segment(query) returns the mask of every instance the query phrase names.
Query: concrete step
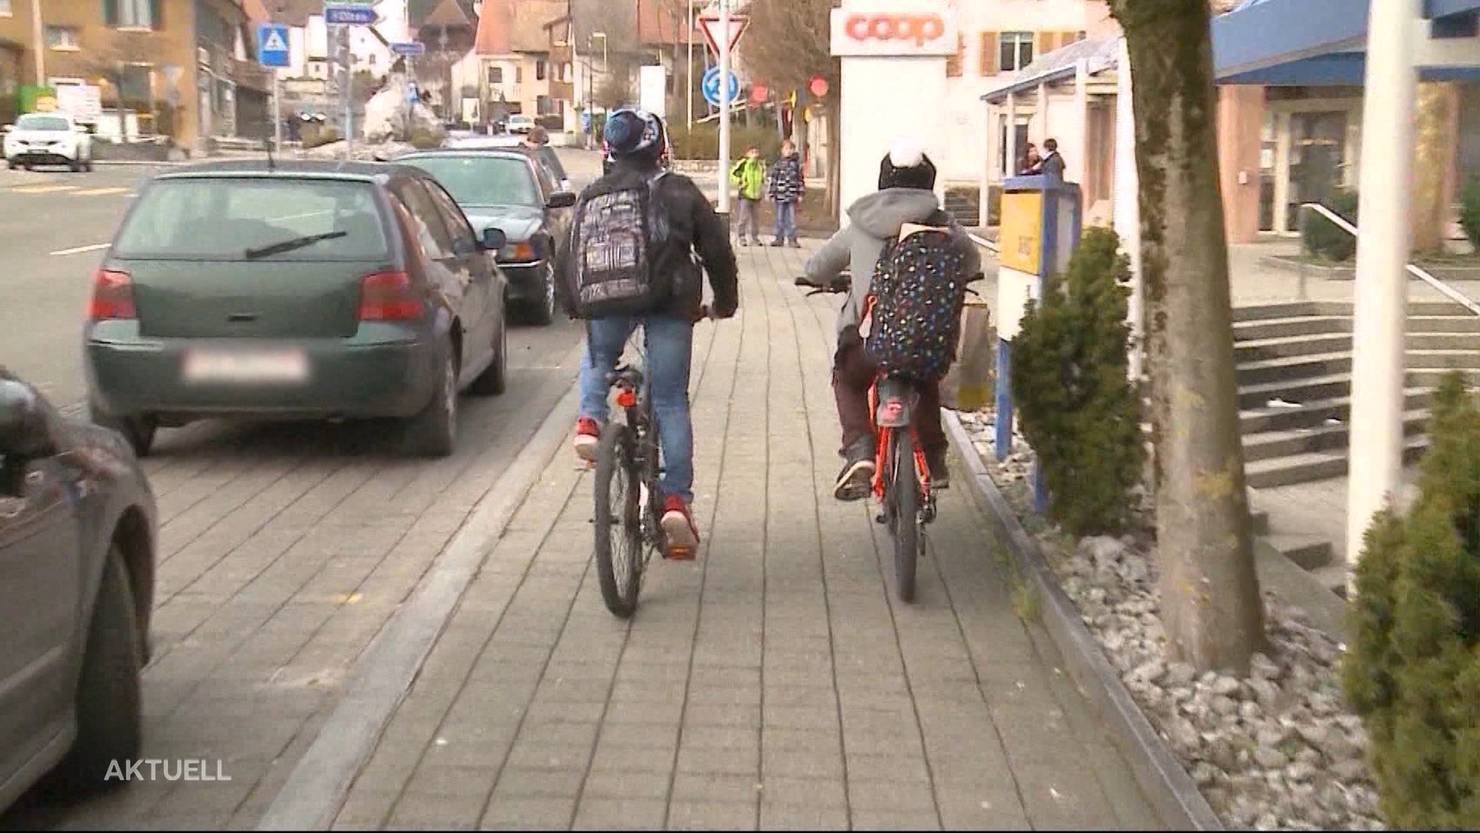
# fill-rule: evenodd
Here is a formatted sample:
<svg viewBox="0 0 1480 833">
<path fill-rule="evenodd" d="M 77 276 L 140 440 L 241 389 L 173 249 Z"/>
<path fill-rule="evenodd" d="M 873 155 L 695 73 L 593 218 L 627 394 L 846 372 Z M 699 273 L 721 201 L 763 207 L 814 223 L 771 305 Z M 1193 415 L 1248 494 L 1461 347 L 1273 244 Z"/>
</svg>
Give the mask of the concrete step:
<svg viewBox="0 0 1480 833">
<path fill-rule="evenodd" d="M 1311 452 L 1346 449 L 1349 444 L 1349 426 L 1345 421 L 1335 424 L 1267 432 L 1243 435 L 1244 461 L 1249 462 L 1284 458 Z M 1425 429 L 1430 416 L 1427 410 L 1417 410 L 1403 414 L 1403 427 L 1405 436 L 1416 436 Z"/>
<path fill-rule="evenodd" d="M 1246 465 L 1246 478 L 1248 487 L 1257 489 L 1271 488 L 1344 476 L 1347 472 L 1348 462 L 1345 448 L 1333 450 L 1310 452 L 1266 460 L 1253 461 Z M 1405 463 L 1416 461 L 1428 446 L 1428 437 L 1418 436 L 1405 439 L 1404 457 Z"/>
<path fill-rule="evenodd" d="M 1246 435 L 1270 431 L 1279 431 L 1320 426 L 1329 418 L 1348 420 L 1350 412 L 1350 398 L 1344 396 L 1334 398 L 1308 401 L 1294 408 L 1260 408 L 1243 411 L 1240 416 L 1241 431 Z M 1405 389 L 1404 410 L 1413 410 L 1425 408 L 1432 402 L 1433 394 L 1432 388 L 1414 388 Z"/>
<path fill-rule="evenodd" d="M 1279 381 L 1268 383 L 1241 385 L 1239 393 L 1239 406 L 1241 411 L 1269 410 L 1268 401 L 1279 399 L 1299 405 L 1309 402 L 1350 396 L 1350 374 L 1343 373 L 1323 377 L 1315 377 L 1292 381 Z"/>
<path fill-rule="evenodd" d="M 1349 333 L 1318 334 L 1240 341 L 1235 344 L 1235 361 L 1241 366 L 1246 363 L 1283 358 L 1321 354 L 1336 354 L 1351 351 L 1353 339 Z"/>
<path fill-rule="evenodd" d="M 1352 356 L 1348 353 L 1331 353 L 1270 359 L 1239 364 L 1236 370 L 1238 382 L 1241 389 L 1248 386 L 1332 376 L 1349 373 L 1352 367 Z"/>
<path fill-rule="evenodd" d="M 1467 313 L 1463 315 L 1410 315 L 1407 320 L 1407 332 L 1411 334 L 1416 333 L 1447 333 L 1451 334 L 1472 333 L 1480 333 L 1480 317 Z"/>
<path fill-rule="evenodd" d="M 1480 352 L 1480 318 L 1476 318 L 1477 329 L 1473 332 L 1410 332 L 1405 339 L 1405 350 L 1410 351 L 1443 350 L 1470 351 Z"/>
<path fill-rule="evenodd" d="M 1306 570 L 1313 570 L 1325 566 L 1331 562 L 1334 550 L 1330 541 L 1311 535 L 1290 534 L 1263 535 L 1261 538 L 1282 555 Z"/>
<path fill-rule="evenodd" d="M 1410 368 L 1405 375 L 1407 385 L 1411 387 L 1424 387 L 1437 388 L 1453 370 L 1438 368 Z M 1466 386 L 1473 389 L 1480 388 L 1480 370 L 1470 369 L 1460 369 L 1459 371 L 1464 379 Z"/>
<path fill-rule="evenodd" d="M 1258 536 L 1264 536 L 1268 534 L 1270 526 L 1270 521 L 1268 512 L 1259 510 L 1251 510 L 1250 515 L 1250 524 L 1251 534 Z"/>
<path fill-rule="evenodd" d="M 1459 369 L 1464 370 L 1480 369 L 1480 351 L 1462 350 L 1408 350 L 1405 354 L 1405 366 L 1410 371 Z"/>
<path fill-rule="evenodd" d="M 1235 323 L 1233 330 L 1236 346 L 1246 342 L 1279 338 L 1339 334 L 1348 334 L 1348 341 L 1352 330 L 1352 321 L 1349 317 L 1327 316 L 1298 316 L 1255 320 L 1245 323 Z"/>
<path fill-rule="evenodd" d="M 1313 302 L 1303 301 L 1235 307 L 1232 311 L 1232 319 L 1235 324 L 1272 319 L 1285 319 L 1317 315 L 1317 305 Z"/>
</svg>

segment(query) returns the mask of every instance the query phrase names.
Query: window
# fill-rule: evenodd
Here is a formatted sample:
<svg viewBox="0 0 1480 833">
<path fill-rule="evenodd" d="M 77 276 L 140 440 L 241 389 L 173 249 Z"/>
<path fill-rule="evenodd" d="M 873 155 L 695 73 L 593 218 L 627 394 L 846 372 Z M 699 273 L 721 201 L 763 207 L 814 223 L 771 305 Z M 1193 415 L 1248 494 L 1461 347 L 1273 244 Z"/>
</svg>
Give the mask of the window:
<svg viewBox="0 0 1480 833">
<path fill-rule="evenodd" d="M 501 67 L 495 66 L 490 66 L 487 71 L 488 83 L 493 84 L 501 84 L 503 80 L 503 71 Z"/>
<path fill-rule="evenodd" d="M 450 235 L 453 253 L 459 255 L 470 255 L 478 250 L 475 235 L 463 212 L 448 194 L 442 188 L 430 183 L 424 183 L 439 214 Z"/>
<path fill-rule="evenodd" d="M 407 182 L 397 190 L 410 216 L 411 226 L 417 242 L 429 261 L 443 261 L 453 256 L 452 239 L 439 215 L 435 204 L 419 182 Z"/>
<path fill-rule="evenodd" d="M 0 16 L 8 17 L 13 15 L 12 14 L 11 0 L 0 0 Z"/>
<path fill-rule="evenodd" d="M 1032 62 L 1034 55 L 1034 34 L 1030 32 L 1003 32 L 1000 37 L 999 54 L 999 71 L 1006 72 L 1020 70 Z"/>
<path fill-rule="evenodd" d="M 104 21 L 107 25 L 119 28 L 137 28 L 152 29 L 157 27 L 157 13 L 159 0 L 103 0 Z"/>
<path fill-rule="evenodd" d="M 371 67 L 376 67 L 378 59 L 378 55 L 372 52 L 368 56 L 368 62 Z"/>
<path fill-rule="evenodd" d="M 946 69 L 947 77 L 953 78 L 961 77 L 963 73 L 962 69 L 964 64 L 966 44 L 964 35 L 958 35 L 958 46 L 955 54 L 947 58 Z"/>
<path fill-rule="evenodd" d="M 546 80 L 547 76 L 547 65 L 545 60 L 536 60 L 536 79 L 540 81 Z"/>
<path fill-rule="evenodd" d="M 80 49 L 79 32 L 76 27 L 52 26 L 46 26 L 46 41 L 48 48 L 55 50 L 75 51 Z"/>
<path fill-rule="evenodd" d="M 515 66 L 515 78 L 514 80 L 516 84 L 522 83 L 522 66 Z"/>
</svg>

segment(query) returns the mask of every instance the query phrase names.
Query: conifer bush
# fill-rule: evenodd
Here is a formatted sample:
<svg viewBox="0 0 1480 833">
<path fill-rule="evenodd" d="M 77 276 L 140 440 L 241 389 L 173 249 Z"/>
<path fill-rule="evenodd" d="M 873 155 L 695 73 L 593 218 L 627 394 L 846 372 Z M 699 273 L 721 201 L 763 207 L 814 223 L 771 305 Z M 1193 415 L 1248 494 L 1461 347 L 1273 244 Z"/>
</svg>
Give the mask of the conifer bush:
<svg viewBox="0 0 1480 833">
<path fill-rule="evenodd" d="M 1475 252 L 1480 252 L 1480 178 L 1474 178 L 1464 188 L 1461 195 L 1461 203 L 1459 219 L 1461 227 Z"/>
<path fill-rule="evenodd" d="M 1307 211 L 1301 229 L 1303 248 L 1307 254 L 1338 262 L 1350 261 L 1356 254 L 1356 238 L 1324 216 L 1314 211 Z M 1357 222 L 1359 199 L 1354 191 L 1338 190 L 1321 202 L 1325 207 L 1355 226 Z"/>
<path fill-rule="evenodd" d="M 1064 275 L 1046 279 L 1041 302 L 1030 304 L 1012 348 L 1012 387 L 1023 433 L 1039 458 L 1051 496 L 1049 515 L 1073 535 L 1092 535 L 1120 531 L 1127 523 L 1133 503 L 1130 493 L 1141 475 L 1143 448 L 1138 397 L 1127 376 L 1129 330 L 1126 324 L 1129 262 L 1118 250 L 1118 236 L 1111 229 L 1087 229 Z"/>
<path fill-rule="evenodd" d="M 1350 704 L 1362 717 L 1370 738 L 1369 754 L 1387 821 L 1396 828 L 1480 828 L 1480 413 L 1466 392 L 1460 374 L 1447 376 L 1437 395 L 1430 431 L 1431 445 L 1422 463 L 1417 502 L 1405 516 L 1388 510 L 1378 516 L 1368 531 L 1356 573 L 1357 595 L 1352 612 L 1355 640 L 1343 667 L 1344 687 Z"/>
</svg>

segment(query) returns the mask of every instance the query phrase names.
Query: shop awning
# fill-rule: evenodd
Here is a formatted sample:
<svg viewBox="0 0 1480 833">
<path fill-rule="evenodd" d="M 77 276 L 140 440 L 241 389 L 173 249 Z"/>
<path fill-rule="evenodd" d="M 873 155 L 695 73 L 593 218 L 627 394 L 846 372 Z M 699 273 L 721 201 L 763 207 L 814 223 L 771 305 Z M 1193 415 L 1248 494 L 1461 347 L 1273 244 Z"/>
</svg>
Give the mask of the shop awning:
<svg viewBox="0 0 1480 833">
<path fill-rule="evenodd" d="M 1284 86 L 1361 86 L 1364 80 L 1369 0 L 1248 0 L 1211 22 L 1215 75 L 1219 84 L 1250 84 Z M 1432 19 L 1471 14 L 1480 9 L 1480 0 L 1426 0 L 1423 9 L 1424 17 Z M 1426 80 L 1453 80 L 1480 77 L 1480 66 L 1445 66 L 1441 67 L 1420 67 L 1420 76 Z"/>
</svg>

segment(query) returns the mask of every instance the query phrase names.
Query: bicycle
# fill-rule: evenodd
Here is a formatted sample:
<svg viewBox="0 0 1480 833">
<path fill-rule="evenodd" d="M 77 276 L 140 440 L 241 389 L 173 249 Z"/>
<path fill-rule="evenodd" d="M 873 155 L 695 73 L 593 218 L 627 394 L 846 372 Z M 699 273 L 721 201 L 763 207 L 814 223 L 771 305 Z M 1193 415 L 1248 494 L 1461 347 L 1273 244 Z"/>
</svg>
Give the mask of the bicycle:
<svg viewBox="0 0 1480 833">
<path fill-rule="evenodd" d="M 925 527 L 936 518 L 936 499 L 923 449 L 920 444 L 914 422 L 914 415 L 920 396 L 915 380 L 881 373 L 875 380 L 870 395 L 876 442 L 876 463 L 873 491 L 881 506 L 881 512 L 874 520 L 886 526 L 893 540 L 897 593 L 901 601 L 908 603 L 914 600 L 918 559 L 923 557 L 927 543 Z M 826 285 L 818 285 L 804 278 L 795 279 L 796 286 L 812 288 L 806 296 L 847 293 L 851 288 L 851 278 L 845 273 Z"/>
<path fill-rule="evenodd" d="M 648 383 L 641 369 L 624 363 L 606 375 L 609 387 L 616 391 L 615 403 L 625 418 L 610 420 L 601 435 L 596 452 L 594 489 L 595 560 L 604 603 L 610 612 L 621 618 L 630 618 L 637 609 L 642 580 L 651 557 L 658 552 L 665 558 L 692 558 L 693 554 L 670 546 L 662 532 L 663 496 L 658 484 L 662 473 L 658 425 L 652 414 Z M 701 320 L 712 317 L 707 306 L 701 310 Z"/>
</svg>

